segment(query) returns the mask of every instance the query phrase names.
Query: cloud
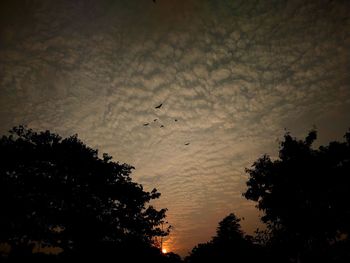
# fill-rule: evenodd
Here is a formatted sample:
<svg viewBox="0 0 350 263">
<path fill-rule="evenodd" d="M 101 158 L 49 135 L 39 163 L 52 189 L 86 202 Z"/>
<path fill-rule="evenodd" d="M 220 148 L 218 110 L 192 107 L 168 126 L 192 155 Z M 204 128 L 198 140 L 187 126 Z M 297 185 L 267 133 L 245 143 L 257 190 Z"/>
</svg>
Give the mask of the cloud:
<svg viewBox="0 0 350 263">
<path fill-rule="evenodd" d="M 210 11 L 209 2 L 189 1 L 188 6 L 160 4 L 157 10 L 147 9 L 154 16 L 146 18 L 146 4 L 124 6 L 119 9 L 115 5 L 108 13 L 102 4 L 90 9 L 92 20 L 87 19 L 83 5 L 64 3 L 53 8 L 47 5 L 33 11 L 39 31 L 18 28 L 18 33 L 29 37 L 12 40 L 13 45 L 1 48 L 0 104 L 1 132 L 19 124 L 30 124 L 33 128 L 54 130 L 65 136 L 76 133 L 88 144 L 112 155 L 115 160 L 132 164 L 136 167 L 133 178 L 149 189 L 156 187 L 163 194 L 156 206 L 168 208 L 169 222 L 176 227 L 166 243 L 168 248 L 183 253 L 199 242 L 204 242 L 214 234 L 217 222 L 232 211 L 241 216 L 256 217 L 243 224 L 250 233 L 258 226 L 254 204 L 243 199 L 241 195 L 245 188 L 244 169 L 265 152 L 275 154 L 277 150 L 277 138 L 281 137 L 284 127 L 295 131 L 296 136 L 302 136 L 314 124 L 325 128 L 325 133 L 341 135 L 349 123 L 337 124 L 337 130 L 328 130 L 326 123 L 334 121 L 333 115 L 349 122 L 350 92 L 347 54 L 350 47 L 348 11 L 350 6 L 346 3 L 319 4 L 316 0 L 308 5 L 302 3 L 274 6 L 268 2 L 254 10 L 248 2 L 232 7 L 233 13 L 229 16 L 223 3 L 216 13 Z M 162 9 L 177 11 L 170 19 L 165 19 Z M 196 12 L 182 23 L 177 23 L 186 12 Z M 45 26 L 50 17 L 55 17 L 51 26 Z M 77 22 L 73 23 L 70 17 L 76 17 Z M 70 15 L 63 15 L 68 8 Z M 155 109 L 162 102 L 162 108 Z"/>
</svg>

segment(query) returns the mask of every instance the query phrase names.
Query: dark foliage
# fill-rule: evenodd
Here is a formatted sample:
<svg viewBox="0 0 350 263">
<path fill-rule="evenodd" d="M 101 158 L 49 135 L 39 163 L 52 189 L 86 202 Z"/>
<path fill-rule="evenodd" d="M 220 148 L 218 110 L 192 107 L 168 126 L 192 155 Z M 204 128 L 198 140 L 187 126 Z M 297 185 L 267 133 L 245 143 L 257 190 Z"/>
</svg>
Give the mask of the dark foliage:
<svg viewBox="0 0 350 263">
<path fill-rule="evenodd" d="M 257 246 L 253 244 L 248 236 L 244 236 L 239 223 L 241 221 L 232 213 L 224 218 L 219 224 L 216 235 L 209 242 L 200 244 L 193 248 L 189 256 L 184 260 L 189 263 L 212 262 L 224 263 L 233 262 L 243 262 L 241 263 L 256 262 L 259 251 Z"/>
<path fill-rule="evenodd" d="M 172 252 L 168 252 L 170 253 L 165 254 L 166 261 L 163 262 L 172 263 L 178 263 L 182 262 L 182 261 L 181 257 L 177 254 Z"/>
<path fill-rule="evenodd" d="M 312 148 L 312 144 L 316 140 L 317 132 L 312 130 L 304 140 L 299 140 L 286 133 L 279 149 L 279 159 L 273 161 L 269 156 L 265 155 L 256 161 L 251 168 L 246 170 L 250 177 L 247 183 L 248 188 L 244 195 L 248 199 L 256 201 L 258 208 L 264 212 L 262 219 L 267 225 L 267 230 L 265 234 L 266 245 L 275 257 L 277 262 L 350 262 L 350 132 L 346 133 L 344 142 L 332 142 L 326 146 L 322 146 L 317 149 Z"/>
<path fill-rule="evenodd" d="M 105 154 L 99 159 L 97 150 L 91 149 L 78 139 L 76 135 L 63 139 L 58 135 L 48 131 L 38 132 L 21 126 L 11 129 L 9 136 L 3 136 L 0 140 L 0 210 L 0 243 L 10 245 L 12 250 L 1 259 L 18 259 L 31 256 L 38 262 L 43 258 L 52 260 L 82 259 L 121 258 L 149 260 L 155 262 L 164 258 L 158 249 L 154 247 L 153 241 L 156 236 L 164 236 L 168 234 L 168 227 L 164 232 L 160 227 L 164 222 L 166 209 L 157 210 L 147 203 L 161 195 L 154 189 L 150 192 L 144 191 L 142 185 L 133 182 L 130 177 L 132 166 L 111 161 L 111 157 Z M 55 247 L 61 248 L 63 252 L 57 255 L 32 254 L 33 247 L 39 244 L 49 249 Z"/>
</svg>

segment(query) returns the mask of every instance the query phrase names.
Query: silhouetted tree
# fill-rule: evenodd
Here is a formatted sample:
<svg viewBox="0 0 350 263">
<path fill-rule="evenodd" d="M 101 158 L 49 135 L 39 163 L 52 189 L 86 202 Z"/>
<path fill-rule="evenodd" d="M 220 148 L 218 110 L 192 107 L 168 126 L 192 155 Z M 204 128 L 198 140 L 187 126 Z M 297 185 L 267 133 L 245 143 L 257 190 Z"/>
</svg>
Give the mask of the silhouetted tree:
<svg viewBox="0 0 350 263">
<path fill-rule="evenodd" d="M 148 204 L 151 200 L 159 198 L 160 194 L 155 188 L 150 192 L 144 191 L 142 185 L 133 182 L 130 177 L 132 166 L 111 161 L 112 157 L 106 154 L 100 159 L 97 151 L 85 145 L 76 135 L 63 139 L 58 135 L 48 131 L 42 132 L 36 132 L 22 126 L 11 129 L 9 136 L 3 136 L 0 140 L 0 243 L 11 245 L 10 257 L 28 256 L 32 251 L 34 244 L 51 247 L 60 247 L 63 251 L 59 257 L 119 257 L 126 256 L 132 258 L 142 257 L 147 260 L 146 254 L 161 258 L 159 250 L 152 248 L 154 237 L 168 235 L 168 228 L 163 231 L 160 227 L 165 218 L 166 209 L 158 210 Z"/>
<path fill-rule="evenodd" d="M 316 140 L 317 132 L 312 130 L 304 140 L 298 140 L 287 133 L 280 145 L 279 159 L 273 160 L 265 154 L 253 164 L 252 168 L 246 170 L 249 176 L 247 184 L 248 188 L 244 195 L 248 199 L 256 201 L 258 208 L 265 213 L 261 220 L 267 224 L 268 244 L 273 249 L 274 253 L 279 255 L 278 261 L 307 262 L 350 262 L 349 252 L 350 214 L 350 132 L 346 133 L 344 142 L 332 142 L 325 146 L 321 146 L 317 149 L 312 148 L 312 144 Z"/>
<path fill-rule="evenodd" d="M 233 213 L 232 213 L 227 216 L 221 221 L 220 221 L 218 226 L 216 235 L 213 239 L 214 242 L 218 242 L 225 243 L 235 242 L 244 240 L 244 235 L 241 229 L 240 223 L 240 219 L 236 217 Z"/>
<path fill-rule="evenodd" d="M 232 213 L 219 222 L 216 235 L 209 242 L 200 244 L 193 248 L 190 254 L 186 259 L 186 262 L 190 263 L 205 262 L 252 262 L 256 259 L 257 247 L 251 242 L 251 238 L 246 238 L 239 223 L 241 220 Z"/>
</svg>

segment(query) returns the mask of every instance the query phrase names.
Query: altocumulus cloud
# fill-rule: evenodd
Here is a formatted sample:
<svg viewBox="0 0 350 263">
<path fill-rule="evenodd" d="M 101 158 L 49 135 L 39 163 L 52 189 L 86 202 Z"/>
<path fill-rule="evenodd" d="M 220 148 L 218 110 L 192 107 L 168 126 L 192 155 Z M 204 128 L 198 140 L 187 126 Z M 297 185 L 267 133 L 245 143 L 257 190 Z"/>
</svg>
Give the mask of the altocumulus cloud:
<svg viewBox="0 0 350 263">
<path fill-rule="evenodd" d="M 315 124 L 322 131 L 321 140 L 338 139 L 349 124 L 350 97 L 349 64 L 350 31 L 349 6 L 348 1 L 265 1 L 257 5 L 249 1 L 172 1 L 159 0 L 156 5 L 151 1 L 121 1 L 117 5 L 110 2 L 63 1 L 51 3 L 36 1 L 24 7 L 27 12 L 22 20 L 14 21 L 9 17 L 2 22 L 0 60 L 1 65 L 0 86 L 0 103 L 1 133 L 22 122 L 38 129 L 50 129 L 65 136 L 76 133 L 88 144 L 114 156 L 115 160 L 132 164 L 136 167 L 133 178 L 148 188 L 157 187 L 163 195 L 157 205 L 168 208 L 169 221 L 174 225 L 174 230 L 166 245 L 177 252 L 183 253 L 196 243 L 205 241 L 213 235 L 218 221 L 232 210 L 236 215 L 254 218 L 241 223 L 250 234 L 258 225 L 254 204 L 244 201 L 241 195 L 245 186 L 244 168 L 263 153 L 276 154 L 277 139 L 286 128 L 301 136 Z M 16 9 L 11 9 L 12 15 L 16 16 Z M 162 102 L 162 108 L 155 109 Z"/>
</svg>

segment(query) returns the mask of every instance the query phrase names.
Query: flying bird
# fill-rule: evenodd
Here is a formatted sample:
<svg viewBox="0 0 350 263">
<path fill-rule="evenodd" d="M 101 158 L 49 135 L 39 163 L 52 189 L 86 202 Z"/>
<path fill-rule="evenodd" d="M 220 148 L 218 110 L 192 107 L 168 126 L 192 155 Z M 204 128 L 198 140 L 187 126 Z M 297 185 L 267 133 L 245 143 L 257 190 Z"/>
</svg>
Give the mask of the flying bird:
<svg viewBox="0 0 350 263">
<path fill-rule="evenodd" d="M 144 123 L 143 126 L 148 126 L 150 124 L 148 123 Z"/>
<path fill-rule="evenodd" d="M 162 103 L 154 108 L 159 109 L 162 107 Z"/>
</svg>

